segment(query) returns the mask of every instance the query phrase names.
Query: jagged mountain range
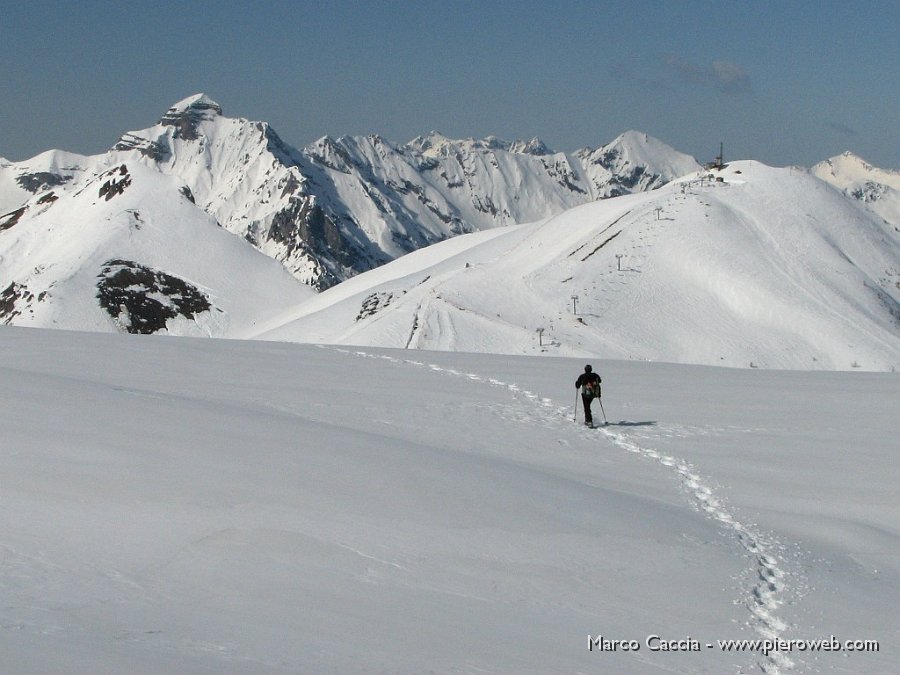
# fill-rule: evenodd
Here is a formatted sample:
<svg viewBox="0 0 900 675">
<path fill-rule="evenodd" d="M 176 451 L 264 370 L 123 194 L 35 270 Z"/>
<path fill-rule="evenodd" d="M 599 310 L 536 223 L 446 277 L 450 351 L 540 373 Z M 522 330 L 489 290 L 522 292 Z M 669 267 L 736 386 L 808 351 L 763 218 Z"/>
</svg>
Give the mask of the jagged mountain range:
<svg viewBox="0 0 900 675">
<path fill-rule="evenodd" d="M 557 154 L 540 141 L 452 140 L 433 132 L 398 146 L 378 136 L 324 138 L 300 150 L 287 145 L 266 123 L 225 117 L 217 103 L 201 93 L 175 104 L 152 128 L 126 133 L 108 152 L 89 157 L 53 149 L 24 162 L 0 161 L 0 322 L 88 330 L 290 339 L 476 351 L 532 351 L 536 328 L 547 329 L 546 352 L 783 367 L 888 367 L 896 362 L 898 315 L 898 177 L 846 153 L 814 167 L 772 174 L 754 162 L 744 176 L 705 169 L 689 157 L 644 134 L 628 131 L 604 147 Z M 725 181 L 701 207 L 693 204 L 668 227 L 652 222 L 697 185 Z M 671 265 L 678 253 L 699 249 L 715 276 L 698 280 L 692 267 Z M 575 293 L 589 312 L 571 327 L 561 310 Z M 496 265 L 492 257 L 517 251 L 517 237 L 526 237 L 531 254 Z M 798 290 L 804 298 L 832 298 L 792 309 L 790 297 Z M 465 261 L 464 292 L 448 281 Z M 741 237 L 719 237 L 737 224 L 752 225 Z M 571 263 L 584 257 L 592 262 L 556 279 Z M 630 267 L 609 271 L 617 251 Z M 572 247 L 559 262 L 556 241 Z M 781 282 L 760 289 L 755 276 Z M 797 278 L 792 264 L 800 259 L 805 273 Z M 740 345 L 751 333 L 758 348 Z M 523 229 L 531 221 L 542 235 Z M 692 298 L 689 312 L 679 303 Z"/>
<path fill-rule="evenodd" d="M 52 189 L 58 195 L 81 176 L 95 175 L 117 165 L 140 163 L 184 182 L 196 204 L 220 223 L 284 265 L 300 281 L 320 290 L 419 248 L 464 233 L 540 219 L 593 200 L 655 188 L 698 167 L 695 160 L 642 133 L 627 132 L 605 146 L 571 153 L 553 153 L 540 140 L 505 142 L 495 138 L 480 140 L 450 140 L 435 132 L 398 146 L 376 135 L 361 137 L 323 138 L 300 150 L 287 145 L 267 123 L 225 117 L 219 104 L 200 93 L 173 105 L 153 127 L 124 134 L 109 152 L 89 158 L 53 150 L 27 161 L 0 165 L 0 214 L 22 209 L 33 196 Z"/>
</svg>

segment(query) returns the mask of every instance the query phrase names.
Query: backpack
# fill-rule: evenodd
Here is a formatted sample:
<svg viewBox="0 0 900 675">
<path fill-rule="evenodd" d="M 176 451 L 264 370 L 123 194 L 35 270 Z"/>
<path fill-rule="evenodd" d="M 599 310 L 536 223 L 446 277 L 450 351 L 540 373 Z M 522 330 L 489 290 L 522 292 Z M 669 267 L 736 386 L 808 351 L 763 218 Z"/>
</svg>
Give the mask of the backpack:
<svg viewBox="0 0 900 675">
<path fill-rule="evenodd" d="M 596 379 L 591 379 L 586 381 L 583 386 L 583 395 L 588 396 L 592 398 L 600 398 L 600 382 L 599 378 Z"/>
</svg>

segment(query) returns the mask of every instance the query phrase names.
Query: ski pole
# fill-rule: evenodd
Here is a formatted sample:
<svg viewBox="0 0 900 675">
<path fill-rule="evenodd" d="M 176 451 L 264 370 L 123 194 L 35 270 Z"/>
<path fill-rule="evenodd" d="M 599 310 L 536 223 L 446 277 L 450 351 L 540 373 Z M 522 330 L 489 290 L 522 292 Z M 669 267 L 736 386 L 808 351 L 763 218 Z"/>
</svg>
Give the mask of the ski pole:
<svg viewBox="0 0 900 675">
<path fill-rule="evenodd" d="M 578 405 L 577 407 L 578 397 L 578 390 L 576 389 L 575 409 L 575 413 L 573 415 L 573 422 L 577 421 L 577 411 Z"/>
<path fill-rule="evenodd" d="M 598 396 L 598 402 L 600 405 L 604 418 L 604 423 L 608 425 L 608 421 L 605 414 L 605 410 L 604 410 L 602 405 L 602 401 Z"/>
</svg>

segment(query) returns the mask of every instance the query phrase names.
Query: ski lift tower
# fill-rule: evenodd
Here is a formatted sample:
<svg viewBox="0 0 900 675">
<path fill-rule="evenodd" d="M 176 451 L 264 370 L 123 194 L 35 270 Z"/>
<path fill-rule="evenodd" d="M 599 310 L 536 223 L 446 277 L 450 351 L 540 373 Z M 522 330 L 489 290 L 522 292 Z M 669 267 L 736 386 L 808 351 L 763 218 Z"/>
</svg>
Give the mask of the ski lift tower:
<svg viewBox="0 0 900 675">
<path fill-rule="evenodd" d="M 725 168 L 724 159 L 724 146 L 723 142 L 720 142 L 720 151 L 718 156 L 714 160 L 714 161 L 707 165 L 707 169 L 715 169 L 720 171 Z"/>
</svg>

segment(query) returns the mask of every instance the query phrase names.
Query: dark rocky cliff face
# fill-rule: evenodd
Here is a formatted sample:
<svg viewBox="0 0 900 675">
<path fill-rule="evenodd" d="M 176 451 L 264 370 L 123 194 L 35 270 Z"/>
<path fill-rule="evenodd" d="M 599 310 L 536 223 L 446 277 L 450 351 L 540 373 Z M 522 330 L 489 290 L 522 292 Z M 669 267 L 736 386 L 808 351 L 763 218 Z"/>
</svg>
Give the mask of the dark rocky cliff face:
<svg viewBox="0 0 900 675">
<path fill-rule="evenodd" d="M 165 137 L 158 139 L 154 141 L 131 134 L 125 134 L 117 143 L 113 148 L 114 151 L 129 151 L 133 150 L 150 159 L 156 162 L 165 162 L 170 158 L 171 152 L 166 141 Z"/>
<path fill-rule="evenodd" d="M 174 107 L 169 109 L 159 122 L 163 126 L 170 126 L 175 128 L 174 137 L 186 140 L 195 140 L 199 138 L 198 129 L 200 122 L 222 114 L 222 108 L 216 103 L 205 98 L 201 98 L 181 109 Z"/>
</svg>

